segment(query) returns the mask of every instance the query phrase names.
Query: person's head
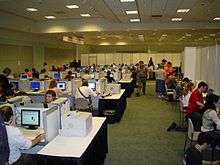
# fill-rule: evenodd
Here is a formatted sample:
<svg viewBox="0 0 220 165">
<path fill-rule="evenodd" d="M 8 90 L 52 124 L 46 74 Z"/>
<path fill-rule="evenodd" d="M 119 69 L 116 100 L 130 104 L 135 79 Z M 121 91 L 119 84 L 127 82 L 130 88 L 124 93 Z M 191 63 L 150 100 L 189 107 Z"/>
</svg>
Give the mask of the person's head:
<svg viewBox="0 0 220 165">
<path fill-rule="evenodd" d="M 190 81 L 188 77 L 184 77 L 186 78 L 183 78 L 182 82 L 185 83 L 189 83 Z"/>
<path fill-rule="evenodd" d="M 72 75 L 72 71 L 68 71 L 68 75 Z"/>
<path fill-rule="evenodd" d="M 206 97 L 205 110 L 210 109 L 214 109 L 215 110 L 220 108 L 220 99 L 218 95 L 214 94 L 209 94 L 211 95 L 207 95 Z"/>
<path fill-rule="evenodd" d="M 214 142 L 213 139 L 209 133 L 205 132 L 201 132 L 198 136 L 197 144 L 198 143 L 201 147 L 202 145 L 202 150 L 204 150 L 208 147 L 210 147 L 213 143 Z"/>
<path fill-rule="evenodd" d="M 11 71 L 11 69 L 7 67 L 3 70 L 3 74 L 6 76 L 10 75 Z"/>
<path fill-rule="evenodd" d="M 47 63 L 45 62 L 44 61 L 43 66 L 47 66 Z"/>
<path fill-rule="evenodd" d="M 48 90 L 45 94 L 45 102 L 48 103 L 49 103 L 55 100 L 56 99 L 56 95 L 55 91 L 51 90 Z"/>
<path fill-rule="evenodd" d="M 208 89 L 208 84 L 204 83 L 206 82 L 201 81 L 198 85 L 198 88 L 201 93 L 206 93 Z"/>
<path fill-rule="evenodd" d="M 50 89 L 57 87 L 57 81 L 54 79 L 53 78 L 50 82 L 49 86 L 49 90 Z"/>
<path fill-rule="evenodd" d="M 26 73 L 29 72 L 29 69 L 26 68 L 25 71 Z"/>
<path fill-rule="evenodd" d="M 107 76 L 110 76 L 111 75 L 111 71 L 107 71 Z"/>
<path fill-rule="evenodd" d="M 4 106 L 0 108 L 0 114 L 2 118 L 4 121 L 5 122 L 9 123 L 10 125 L 13 121 L 13 111 L 11 107 L 9 106 Z"/>
<path fill-rule="evenodd" d="M 188 91 L 192 91 L 194 87 L 194 84 L 192 82 L 188 82 L 190 83 L 187 83 L 183 91 L 183 95 L 186 95 L 190 92 Z"/>
<path fill-rule="evenodd" d="M 88 81 L 87 80 L 83 80 L 82 82 L 82 86 L 88 86 Z"/>
<path fill-rule="evenodd" d="M 166 64 L 167 60 L 165 59 L 163 59 L 162 62 L 163 65 Z"/>
<path fill-rule="evenodd" d="M 169 62 L 167 62 L 167 66 L 172 66 L 172 64 L 169 60 Z"/>
<path fill-rule="evenodd" d="M 32 68 L 32 72 L 35 73 L 36 71 L 36 69 L 34 68 Z"/>
</svg>

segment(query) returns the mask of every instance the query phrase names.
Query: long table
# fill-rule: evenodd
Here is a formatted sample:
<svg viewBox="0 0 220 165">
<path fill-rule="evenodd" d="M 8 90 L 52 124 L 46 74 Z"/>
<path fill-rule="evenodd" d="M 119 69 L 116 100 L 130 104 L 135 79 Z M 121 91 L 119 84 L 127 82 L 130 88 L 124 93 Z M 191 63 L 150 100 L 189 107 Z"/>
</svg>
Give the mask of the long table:
<svg viewBox="0 0 220 165">
<path fill-rule="evenodd" d="M 93 117 L 92 124 L 93 122 L 93 127 L 89 134 L 85 137 L 66 137 L 58 136 L 49 143 L 42 149 L 36 154 L 40 155 L 37 162 L 40 165 L 63 165 L 61 164 L 70 165 L 68 164 L 75 165 L 99 165 L 103 164 L 105 158 L 107 153 L 108 153 L 107 130 L 107 126 L 106 119 L 101 117 Z"/>
<path fill-rule="evenodd" d="M 125 89 L 125 93 L 126 97 L 130 97 L 131 95 L 134 91 L 134 85 L 132 83 L 133 79 L 129 79 L 131 80 L 121 80 L 117 83 L 121 84 L 121 88 L 124 89 Z"/>
<path fill-rule="evenodd" d="M 125 91 L 125 89 L 121 89 L 121 92 L 118 94 L 113 94 L 112 96 L 108 96 L 99 99 L 99 114 L 103 116 L 105 116 L 104 113 L 105 110 L 113 110 L 116 112 L 111 116 L 112 115 L 107 115 L 108 120 L 110 123 L 119 122 L 121 119 L 123 115 L 127 105 Z"/>
</svg>

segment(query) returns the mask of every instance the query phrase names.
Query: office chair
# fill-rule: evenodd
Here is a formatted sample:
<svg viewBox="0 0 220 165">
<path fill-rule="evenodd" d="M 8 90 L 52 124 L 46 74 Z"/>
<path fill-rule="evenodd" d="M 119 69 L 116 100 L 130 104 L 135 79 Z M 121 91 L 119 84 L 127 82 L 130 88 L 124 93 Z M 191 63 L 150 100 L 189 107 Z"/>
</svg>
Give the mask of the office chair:
<svg viewBox="0 0 220 165">
<path fill-rule="evenodd" d="M 90 102 L 91 101 L 86 100 L 88 99 L 82 98 L 76 98 L 75 103 L 75 110 L 80 111 L 92 112 L 92 106 Z"/>
</svg>

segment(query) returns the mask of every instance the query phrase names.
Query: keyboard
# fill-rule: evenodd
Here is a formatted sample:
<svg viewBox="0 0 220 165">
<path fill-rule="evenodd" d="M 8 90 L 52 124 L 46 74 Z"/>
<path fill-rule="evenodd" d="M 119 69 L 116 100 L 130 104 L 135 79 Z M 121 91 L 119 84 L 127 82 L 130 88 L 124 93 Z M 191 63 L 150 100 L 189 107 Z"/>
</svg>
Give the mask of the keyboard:
<svg viewBox="0 0 220 165">
<path fill-rule="evenodd" d="M 33 130 L 24 128 L 20 128 L 20 130 L 25 137 L 30 140 L 32 140 L 36 138 L 38 136 L 44 132 L 43 129 L 39 129 Z"/>
</svg>

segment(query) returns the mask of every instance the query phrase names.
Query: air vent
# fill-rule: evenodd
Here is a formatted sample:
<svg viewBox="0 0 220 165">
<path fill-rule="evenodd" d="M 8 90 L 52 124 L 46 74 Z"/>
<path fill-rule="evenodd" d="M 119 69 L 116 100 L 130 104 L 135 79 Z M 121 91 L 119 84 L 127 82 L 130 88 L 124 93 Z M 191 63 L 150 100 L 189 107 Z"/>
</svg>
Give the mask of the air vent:
<svg viewBox="0 0 220 165">
<path fill-rule="evenodd" d="M 151 15 L 152 18 L 161 18 L 163 16 L 161 15 Z"/>
<path fill-rule="evenodd" d="M 65 14 L 65 12 L 63 11 L 56 11 L 53 13 L 58 14 Z"/>
</svg>

